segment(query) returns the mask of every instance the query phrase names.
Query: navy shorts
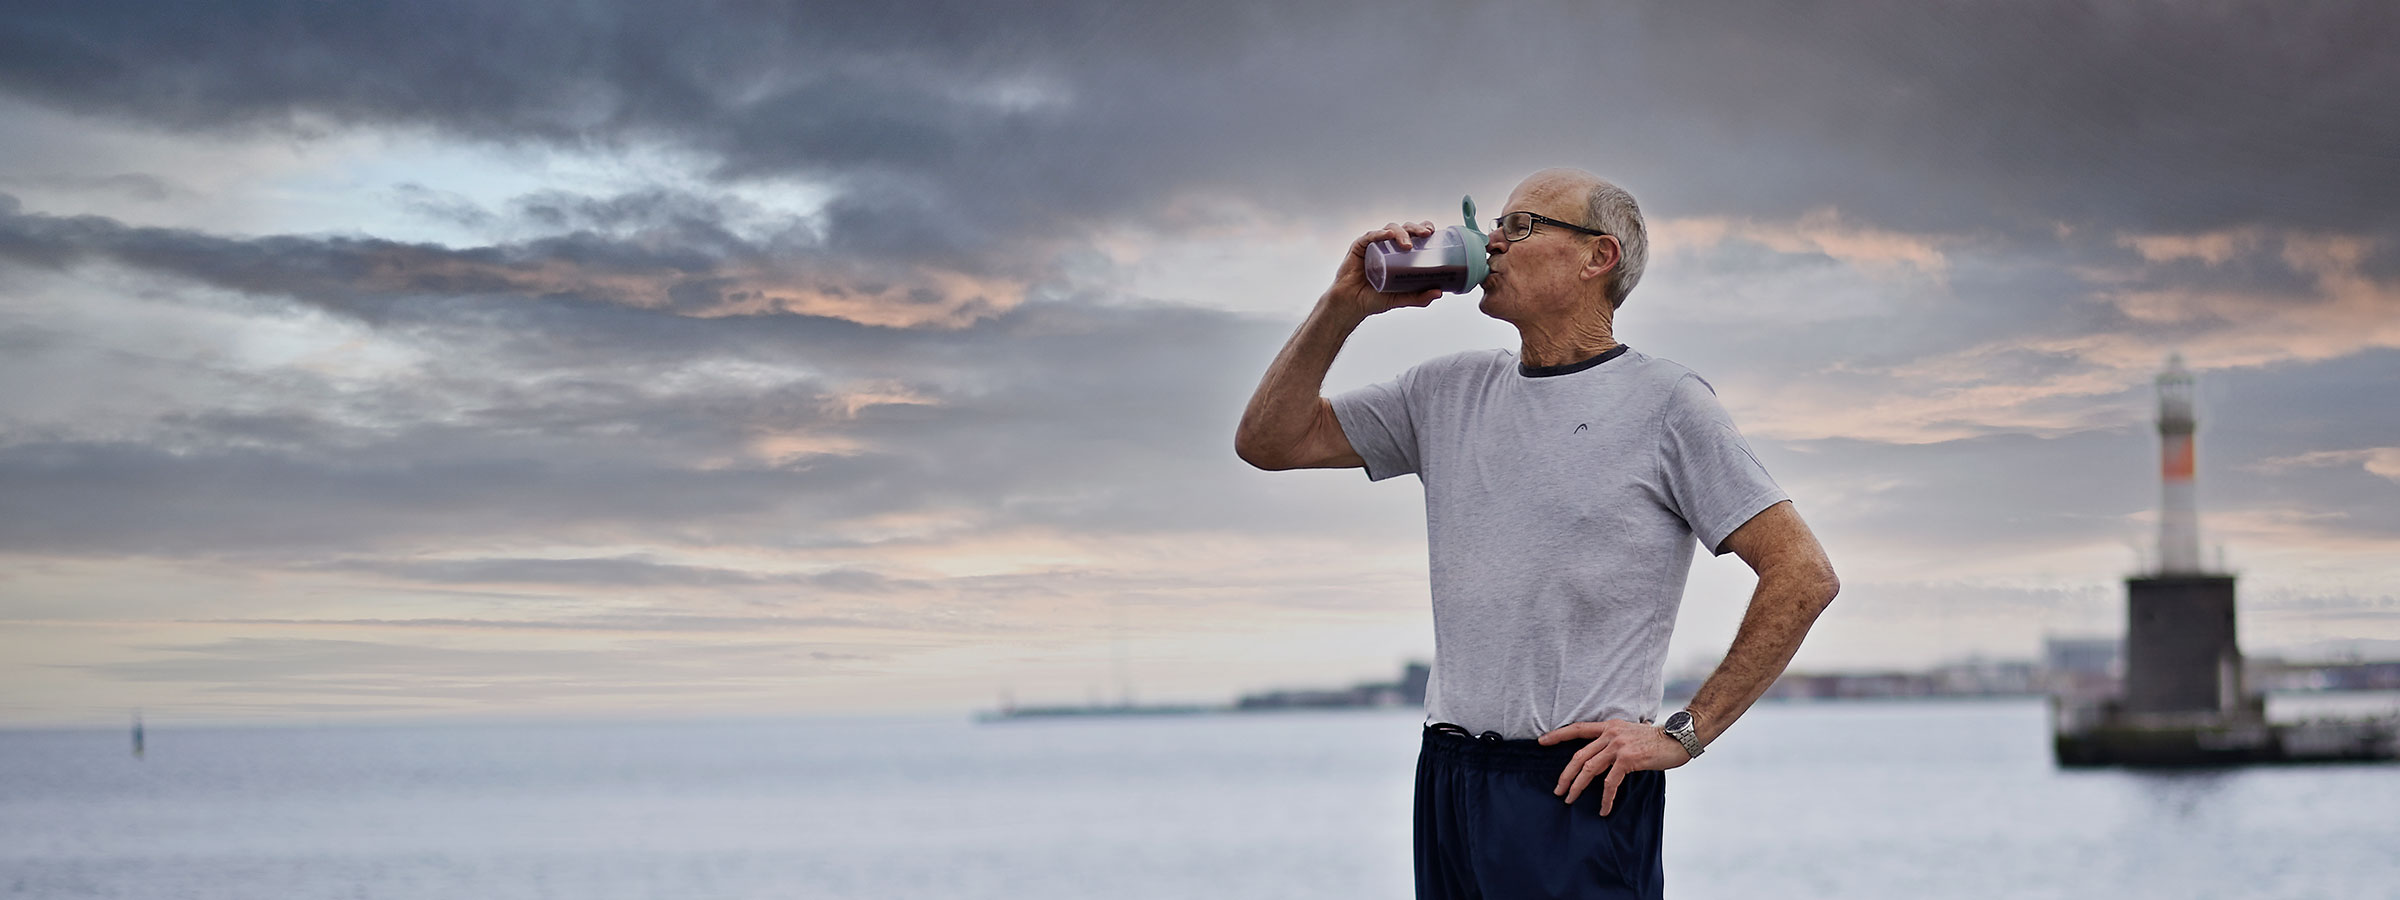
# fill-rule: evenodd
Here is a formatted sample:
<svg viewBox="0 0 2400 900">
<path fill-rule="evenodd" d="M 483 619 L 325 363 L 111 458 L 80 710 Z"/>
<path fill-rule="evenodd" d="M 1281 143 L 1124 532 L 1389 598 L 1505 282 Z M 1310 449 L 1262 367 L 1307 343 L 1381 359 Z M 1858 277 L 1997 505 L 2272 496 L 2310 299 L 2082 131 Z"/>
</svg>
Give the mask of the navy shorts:
<svg viewBox="0 0 2400 900">
<path fill-rule="evenodd" d="M 1532 740 L 1501 741 L 1495 733 L 1471 738 L 1455 726 L 1427 726 L 1418 767 L 1414 826 L 1417 897 L 1421 900 L 1516 900 L 1520 898 L 1662 898 L 1664 772 L 1638 771 L 1625 776 L 1608 817 L 1599 815 L 1602 787 L 1596 778 L 1571 807 L 1553 793 L 1559 776 L 1585 740 L 1545 747 Z"/>
</svg>

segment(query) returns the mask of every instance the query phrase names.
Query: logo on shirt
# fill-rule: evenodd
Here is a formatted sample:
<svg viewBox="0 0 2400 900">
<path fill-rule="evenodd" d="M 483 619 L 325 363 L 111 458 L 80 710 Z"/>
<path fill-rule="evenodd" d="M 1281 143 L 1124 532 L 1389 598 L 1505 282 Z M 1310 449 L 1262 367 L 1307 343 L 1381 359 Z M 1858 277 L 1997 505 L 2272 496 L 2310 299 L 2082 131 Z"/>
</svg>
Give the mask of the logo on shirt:
<svg viewBox="0 0 2400 900">
<path fill-rule="evenodd" d="M 1588 431 L 1588 423 L 1579 423 L 1573 433 L 1583 433 Z"/>
</svg>

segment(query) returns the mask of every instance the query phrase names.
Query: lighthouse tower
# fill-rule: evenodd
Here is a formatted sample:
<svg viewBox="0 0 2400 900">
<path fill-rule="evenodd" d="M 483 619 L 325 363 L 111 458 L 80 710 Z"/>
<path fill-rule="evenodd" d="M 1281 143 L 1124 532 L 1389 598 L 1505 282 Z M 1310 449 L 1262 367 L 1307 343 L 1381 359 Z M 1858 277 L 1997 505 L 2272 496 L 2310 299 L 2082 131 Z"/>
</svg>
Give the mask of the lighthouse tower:
<svg viewBox="0 0 2400 900">
<path fill-rule="evenodd" d="M 2195 492 L 2196 428 L 2193 399 L 2194 378 L 2177 353 L 2157 379 L 2162 486 L 2156 571 L 2127 579 L 2128 597 L 2123 708 L 2126 713 L 2182 717 L 2205 715 L 2217 721 L 2252 719 L 2263 714 L 2263 706 L 2242 687 L 2242 656 L 2237 643 L 2234 576 L 2203 571 L 2200 556 Z"/>
<path fill-rule="evenodd" d="M 2159 401 L 2158 430 L 2161 441 L 2161 470 L 2162 492 L 2158 537 L 2158 575 L 2200 575 L 2201 566 L 2194 481 L 2196 455 L 2194 438 L 2196 423 L 2193 407 L 2194 378 L 2184 366 L 2179 353 L 2170 356 L 2167 369 L 2156 378 Z"/>
</svg>

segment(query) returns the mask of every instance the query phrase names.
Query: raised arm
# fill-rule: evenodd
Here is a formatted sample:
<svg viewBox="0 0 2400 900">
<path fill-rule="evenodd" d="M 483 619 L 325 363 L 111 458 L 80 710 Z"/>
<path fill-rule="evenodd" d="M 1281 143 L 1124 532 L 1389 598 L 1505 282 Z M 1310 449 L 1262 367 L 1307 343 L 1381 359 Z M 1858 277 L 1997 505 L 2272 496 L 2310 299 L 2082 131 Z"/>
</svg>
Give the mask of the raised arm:
<svg viewBox="0 0 2400 900">
<path fill-rule="evenodd" d="M 1251 465 L 1268 470 L 1359 467 L 1364 464 L 1341 429 L 1329 401 L 1321 396 L 1323 381 L 1343 343 L 1366 317 L 1403 306 L 1423 307 L 1441 294 L 1439 290 L 1410 294 L 1376 293 L 1365 281 L 1363 262 L 1368 244 L 1392 238 L 1405 247 L 1435 231 L 1430 222 L 1405 225 L 1394 223 L 1354 239 L 1330 286 L 1266 372 L 1245 410 L 1235 436 L 1235 453 Z"/>
</svg>

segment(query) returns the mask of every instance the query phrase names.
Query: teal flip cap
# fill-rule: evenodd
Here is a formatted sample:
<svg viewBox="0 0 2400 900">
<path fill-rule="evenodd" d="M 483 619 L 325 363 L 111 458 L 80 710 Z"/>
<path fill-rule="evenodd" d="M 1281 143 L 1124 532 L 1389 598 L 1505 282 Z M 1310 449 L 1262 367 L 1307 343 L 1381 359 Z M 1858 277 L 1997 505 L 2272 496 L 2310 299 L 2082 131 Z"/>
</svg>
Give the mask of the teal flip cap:
<svg viewBox="0 0 2400 900">
<path fill-rule="evenodd" d="M 1465 195 L 1462 199 L 1463 230 L 1473 236 L 1466 253 L 1467 267 L 1465 283 L 1458 293 L 1475 289 L 1489 274 L 1488 254 L 1485 249 L 1488 239 L 1487 235 L 1476 226 L 1476 206 L 1471 195 Z"/>
</svg>

